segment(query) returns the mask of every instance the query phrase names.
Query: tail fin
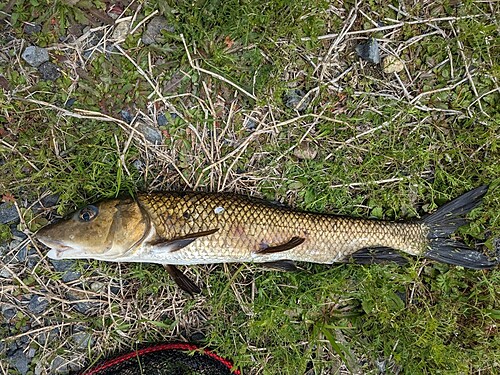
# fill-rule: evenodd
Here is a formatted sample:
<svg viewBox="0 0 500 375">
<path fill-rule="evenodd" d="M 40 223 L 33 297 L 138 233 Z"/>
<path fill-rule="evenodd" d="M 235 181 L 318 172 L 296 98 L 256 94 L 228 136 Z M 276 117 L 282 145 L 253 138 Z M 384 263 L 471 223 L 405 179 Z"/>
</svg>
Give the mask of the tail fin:
<svg viewBox="0 0 500 375">
<path fill-rule="evenodd" d="M 424 257 L 446 263 L 474 269 L 483 269 L 492 268 L 499 264 L 499 260 L 492 260 L 480 252 L 474 250 L 462 243 L 449 238 L 450 235 L 467 222 L 465 215 L 480 203 L 489 188 L 486 186 L 482 186 L 466 193 L 452 201 L 441 207 L 434 213 L 423 219 L 423 223 L 427 225 L 430 231 L 428 235 L 429 243 L 429 248 Z"/>
</svg>

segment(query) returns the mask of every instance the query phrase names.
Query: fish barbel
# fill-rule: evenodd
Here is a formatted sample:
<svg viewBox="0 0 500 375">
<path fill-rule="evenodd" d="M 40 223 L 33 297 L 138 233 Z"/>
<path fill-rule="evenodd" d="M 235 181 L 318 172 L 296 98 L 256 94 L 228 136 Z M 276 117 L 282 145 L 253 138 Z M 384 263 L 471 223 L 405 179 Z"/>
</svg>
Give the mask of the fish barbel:
<svg viewBox="0 0 500 375">
<path fill-rule="evenodd" d="M 41 229 L 36 237 L 50 249 L 48 256 L 54 259 L 93 259 L 118 262 L 143 262 L 163 264 L 181 287 L 191 292 L 199 292 L 197 287 L 174 266 L 215 263 L 246 262 L 261 263 L 271 268 L 293 270 L 295 261 L 322 263 L 349 262 L 368 263 L 375 261 L 401 259 L 401 252 L 415 256 L 421 256 L 443 262 L 477 269 L 494 267 L 497 262 L 453 239 L 449 235 L 466 222 L 464 215 L 479 203 L 488 189 L 485 185 L 458 197 L 421 221 L 395 222 L 363 219 L 300 211 L 277 205 L 255 198 L 226 193 L 179 192 L 163 192 L 140 194 L 135 198 L 105 200 L 83 208 L 64 220 Z"/>
</svg>

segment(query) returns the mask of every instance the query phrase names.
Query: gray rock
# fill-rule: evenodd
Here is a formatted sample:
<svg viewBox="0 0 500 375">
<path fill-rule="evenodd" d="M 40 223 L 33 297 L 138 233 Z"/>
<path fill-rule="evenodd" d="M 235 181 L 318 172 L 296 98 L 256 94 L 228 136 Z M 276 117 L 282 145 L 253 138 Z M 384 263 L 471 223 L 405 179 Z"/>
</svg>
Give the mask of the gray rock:
<svg viewBox="0 0 500 375">
<path fill-rule="evenodd" d="M 8 308 L 2 311 L 2 315 L 4 316 L 5 320 L 9 320 L 16 316 L 16 310 L 12 308 Z"/>
<path fill-rule="evenodd" d="M 30 65 L 34 67 L 37 67 L 44 63 L 49 61 L 49 55 L 47 50 L 43 48 L 36 46 L 30 46 L 26 48 L 21 57 Z"/>
<path fill-rule="evenodd" d="M 74 281 L 80 278 L 81 277 L 81 273 L 77 271 L 66 271 L 62 276 L 62 281 L 66 283 Z"/>
<path fill-rule="evenodd" d="M 73 260 L 61 260 L 49 259 L 49 261 L 57 272 L 63 272 L 68 271 L 73 269 L 76 262 Z"/>
<path fill-rule="evenodd" d="M 14 224 L 15 225 L 11 225 L 11 233 L 14 239 L 21 241 L 22 241 L 28 238 L 26 234 L 18 230 L 17 229 L 16 225 Z"/>
<path fill-rule="evenodd" d="M 139 123 L 136 129 L 143 134 L 146 139 L 150 142 L 154 144 L 161 144 L 162 142 L 162 134 L 160 130 L 152 126 L 143 123 Z"/>
<path fill-rule="evenodd" d="M 256 130 L 258 124 L 257 123 L 255 120 L 249 117 L 248 117 L 244 120 L 243 125 L 244 127 L 247 131 L 252 132 Z"/>
<path fill-rule="evenodd" d="M 15 256 L 15 260 L 19 263 L 20 262 L 25 262 L 27 258 L 28 252 L 26 246 L 22 246 L 24 247 L 21 247 Z"/>
<path fill-rule="evenodd" d="M 355 49 L 359 57 L 363 58 L 362 59 L 372 63 L 379 64 L 381 60 L 380 55 L 378 43 L 375 39 L 371 38 L 367 42 L 358 44 Z"/>
<path fill-rule="evenodd" d="M 39 71 L 43 80 L 55 81 L 57 79 L 61 76 L 58 66 L 50 62 L 45 62 L 38 67 L 38 71 Z"/>
<path fill-rule="evenodd" d="M 26 23 L 23 28 L 24 32 L 29 35 L 41 32 L 42 28 L 41 25 L 38 24 Z"/>
<path fill-rule="evenodd" d="M 97 309 L 100 305 L 98 303 L 90 302 L 78 302 L 71 305 L 74 310 L 83 314 L 87 315 L 91 315 L 93 311 Z M 67 297 L 69 301 L 78 301 L 83 299 L 85 297 L 81 297 L 72 293 L 67 293 Z"/>
<path fill-rule="evenodd" d="M 49 259 L 50 262 L 54 267 L 57 272 L 63 273 L 62 277 L 62 281 L 66 283 L 77 280 L 81 277 L 81 273 L 74 270 L 74 265 L 75 267 L 76 262 L 72 260 L 59 260 Z"/>
<path fill-rule="evenodd" d="M 24 349 L 18 349 L 12 355 L 8 357 L 8 360 L 12 366 L 16 368 L 22 375 L 26 375 L 29 369 L 29 364 L 31 361 L 26 355 L 23 350 Z"/>
<path fill-rule="evenodd" d="M 284 93 L 283 97 L 283 101 L 286 107 L 292 109 L 302 112 L 306 109 L 310 102 L 309 96 L 305 100 L 304 98 L 306 94 L 302 89 L 294 88 Z"/>
<path fill-rule="evenodd" d="M 157 16 L 153 18 L 148 24 L 142 36 L 142 42 L 147 45 L 154 44 L 152 43 L 158 42 L 158 37 L 161 36 L 161 30 L 165 30 L 169 32 L 174 32 L 175 28 L 168 24 L 168 21 L 162 16 Z"/>
<path fill-rule="evenodd" d="M 56 356 L 51 363 L 50 368 L 50 373 L 53 374 L 67 374 L 73 371 L 77 371 L 79 367 L 72 361 L 64 358 L 60 356 Z"/>
<path fill-rule="evenodd" d="M 97 281 L 90 283 L 90 289 L 95 292 L 99 293 L 100 292 L 106 291 L 106 286 L 104 283 Z"/>
<path fill-rule="evenodd" d="M 75 345 L 77 349 L 86 349 L 90 347 L 94 344 L 94 340 L 91 334 L 87 332 L 75 332 L 71 337 L 71 338 Z"/>
<path fill-rule="evenodd" d="M 33 295 L 30 300 L 28 307 L 29 311 L 30 311 L 35 314 L 40 314 L 44 312 L 47 308 L 49 306 L 49 302 L 43 297 L 37 295 Z"/>
<path fill-rule="evenodd" d="M 3 267 L 0 270 L 0 278 L 8 279 L 12 278 L 13 275 L 12 274 L 7 268 Z"/>
<path fill-rule="evenodd" d="M 38 335 L 37 339 L 37 343 L 42 347 L 51 341 L 56 340 L 60 333 L 60 331 L 58 328 L 54 328 L 47 334 L 46 332 L 42 332 Z"/>
<path fill-rule="evenodd" d="M 159 126 L 166 126 L 168 122 L 168 121 L 164 113 L 160 113 L 157 117 L 157 121 Z"/>
<path fill-rule="evenodd" d="M 16 208 L 13 204 L 7 202 L 5 203 L 0 204 L 0 224 L 6 224 L 12 222 L 17 222 L 19 221 L 19 217 L 18 212 Z"/>
<path fill-rule="evenodd" d="M 44 208 L 45 206 L 46 208 L 55 206 L 59 200 L 60 196 L 59 194 L 52 194 L 44 197 L 40 200 L 40 202 Z M 65 105 L 67 107 L 71 107 L 75 100 L 74 98 L 70 98 Z M 72 102 L 71 103 L 71 104 L 68 103 Z"/>
<path fill-rule="evenodd" d="M 139 172 L 143 172 L 145 169 L 145 165 L 141 160 L 137 159 L 133 161 L 132 164 Z"/>
<path fill-rule="evenodd" d="M 128 123 L 129 124 L 133 121 L 133 117 L 129 110 L 125 109 L 124 109 L 120 111 L 120 114 L 124 121 Z"/>
</svg>

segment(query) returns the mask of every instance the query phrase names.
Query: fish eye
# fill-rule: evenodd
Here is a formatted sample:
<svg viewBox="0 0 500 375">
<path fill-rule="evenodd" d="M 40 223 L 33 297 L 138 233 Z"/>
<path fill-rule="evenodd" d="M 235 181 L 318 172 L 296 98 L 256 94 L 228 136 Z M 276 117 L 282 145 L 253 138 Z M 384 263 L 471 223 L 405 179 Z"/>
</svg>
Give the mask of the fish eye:
<svg viewBox="0 0 500 375">
<path fill-rule="evenodd" d="M 80 220 L 80 221 L 87 222 L 92 221 L 98 214 L 98 208 L 92 205 L 90 205 L 80 210 L 82 211 L 80 211 L 78 216 Z"/>
</svg>

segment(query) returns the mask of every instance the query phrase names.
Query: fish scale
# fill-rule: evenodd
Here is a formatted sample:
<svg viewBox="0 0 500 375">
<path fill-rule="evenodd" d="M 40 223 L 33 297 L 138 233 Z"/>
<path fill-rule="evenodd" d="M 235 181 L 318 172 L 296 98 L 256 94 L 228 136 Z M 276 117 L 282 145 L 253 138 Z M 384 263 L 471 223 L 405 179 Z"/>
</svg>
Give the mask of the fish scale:
<svg viewBox="0 0 500 375">
<path fill-rule="evenodd" d="M 224 262 L 267 262 L 285 259 L 321 263 L 330 263 L 348 260 L 353 253 L 363 248 L 384 247 L 400 250 L 416 256 L 424 251 L 428 242 L 427 237 L 428 230 L 423 223 L 399 223 L 341 217 L 333 215 L 296 211 L 289 208 L 270 204 L 258 199 L 226 193 L 191 193 L 165 192 L 139 195 L 138 202 L 149 215 L 160 237 L 170 239 L 189 236 L 194 233 L 218 229 L 216 233 L 202 237 L 177 252 L 177 258 L 186 260 L 185 264 L 210 263 L 223 259 Z M 304 243 L 287 251 L 271 254 L 258 254 L 258 251 L 266 246 L 275 246 L 287 243 L 294 237 L 304 238 Z"/>
</svg>

